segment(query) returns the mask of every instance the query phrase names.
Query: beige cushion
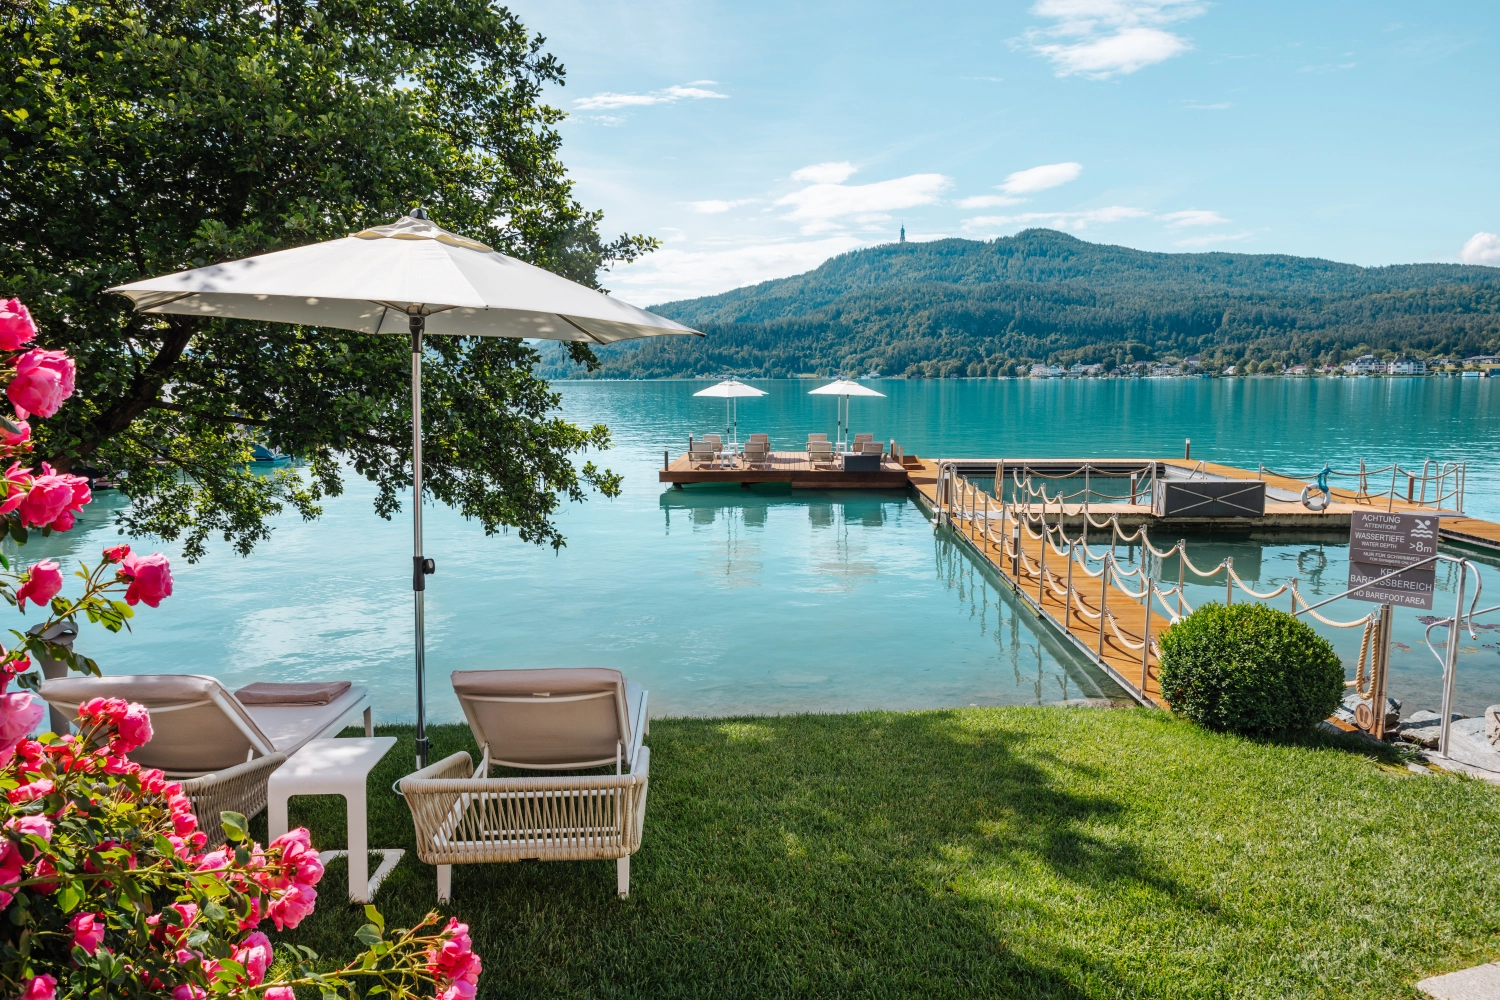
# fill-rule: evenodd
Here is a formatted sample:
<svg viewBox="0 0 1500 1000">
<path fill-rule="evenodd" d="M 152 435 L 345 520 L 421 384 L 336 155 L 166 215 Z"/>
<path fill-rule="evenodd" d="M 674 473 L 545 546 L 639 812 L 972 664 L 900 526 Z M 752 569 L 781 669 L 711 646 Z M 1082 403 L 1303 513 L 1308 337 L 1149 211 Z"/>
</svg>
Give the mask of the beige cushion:
<svg viewBox="0 0 1500 1000">
<path fill-rule="evenodd" d="M 452 683 L 478 744 L 488 748 L 491 763 L 528 768 L 578 768 L 613 763 L 622 752 L 626 765 L 635 756 L 634 735 L 644 708 L 645 692 L 637 685 L 627 682 L 619 671 L 605 668 L 551 668 L 547 669 L 459 671 L 452 673 Z"/>
<path fill-rule="evenodd" d="M 352 685 L 347 681 L 330 682 L 305 682 L 283 683 L 256 682 L 236 690 L 235 695 L 242 705 L 327 705 L 346 692 Z"/>
</svg>

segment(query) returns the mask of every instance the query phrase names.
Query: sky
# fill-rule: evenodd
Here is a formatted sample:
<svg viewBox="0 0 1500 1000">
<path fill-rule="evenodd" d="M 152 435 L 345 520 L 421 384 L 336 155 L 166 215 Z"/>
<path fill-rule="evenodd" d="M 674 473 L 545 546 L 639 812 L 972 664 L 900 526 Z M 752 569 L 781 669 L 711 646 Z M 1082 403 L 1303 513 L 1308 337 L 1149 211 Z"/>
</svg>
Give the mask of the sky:
<svg viewBox="0 0 1500 1000">
<path fill-rule="evenodd" d="M 583 205 L 604 211 L 603 233 L 644 233 L 663 240 L 658 252 L 602 276 L 606 288 L 640 306 L 693 297 L 809 270 L 835 254 L 899 239 L 992 238 L 1045 226 L 1088 240 L 1155 251 L 1285 253 L 1370 265 L 1435 261 L 1500 265 L 1500 115 L 1493 56 L 1500 33 L 1500 4 L 1195 0 L 1043 0 L 981 3 L 783 2 L 520 0 L 512 8 L 566 66 L 566 85 L 547 88 L 546 102 L 565 111 L 562 156 Z"/>
</svg>

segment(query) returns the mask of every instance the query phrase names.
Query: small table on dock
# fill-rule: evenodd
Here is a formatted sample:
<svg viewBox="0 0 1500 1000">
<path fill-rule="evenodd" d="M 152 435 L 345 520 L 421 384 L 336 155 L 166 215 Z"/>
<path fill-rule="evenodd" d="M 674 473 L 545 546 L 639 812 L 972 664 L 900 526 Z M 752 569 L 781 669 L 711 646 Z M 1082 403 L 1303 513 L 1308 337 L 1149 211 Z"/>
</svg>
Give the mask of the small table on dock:
<svg viewBox="0 0 1500 1000">
<path fill-rule="evenodd" d="M 346 799 L 348 851 L 319 851 L 324 861 L 347 854 L 349 895 L 352 902 L 369 902 L 386 876 L 391 872 L 404 854 L 403 849 L 378 849 L 383 857 L 373 877 L 368 875 L 367 780 L 372 769 L 396 743 L 396 737 L 379 737 L 315 739 L 309 742 L 274 772 L 269 779 L 267 817 L 269 838 L 273 840 L 288 830 L 287 801 L 292 795 L 341 795 Z"/>
</svg>

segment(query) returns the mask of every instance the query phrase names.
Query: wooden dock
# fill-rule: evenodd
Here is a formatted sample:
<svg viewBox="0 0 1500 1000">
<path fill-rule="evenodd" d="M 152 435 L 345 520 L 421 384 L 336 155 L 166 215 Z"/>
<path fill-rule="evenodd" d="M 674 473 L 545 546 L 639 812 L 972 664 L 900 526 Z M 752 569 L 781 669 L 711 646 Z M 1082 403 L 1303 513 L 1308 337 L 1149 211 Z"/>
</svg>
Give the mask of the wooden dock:
<svg viewBox="0 0 1500 1000">
<path fill-rule="evenodd" d="M 1023 559 L 1008 558 L 990 537 L 981 520 L 966 518 L 953 519 L 953 529 L 975 554 L 985 561 L 1029 608 L 1073 644 L 1088 659 L 1107 672 L 1121 687 L 1143 704 L 1167 707 L 1160 693 L 1154 654 L 1145 656 L 1139 647 L 1144 633 L 1152 640 L 1171 623 L 1164 617 L 1148 610 L 1137 597 L 1132 597 L 1113 583 L 1106 587 L 1096 583 L 1091 594 L 1084 592 L 1087 578 L 1074 581 L 1076 599 L 1088 613 L 1098 616 L 1097 622 L 1069 607 L 1064 599 L 1042 581 L 1051 574 L 1043 550 L 1045 542 L 1021 532 Z M 909 474 L 912 486 L 929 512 L 935 514 L 940 509 L 937 495 L 938 463 L 927 461 Z M 1107 613 L 1099 617 L 1101 603 Z M 1058 557 L 1051 553 L 1054 569 Z"/>
<path fill-rule="evenodd" d="M 803 452 L 771 452 L 765 460 L 747 464 L 741 455 L 712 462 L 692 462 L 685 453 L 659 471 L 659 481 L 680 487 L 691 484 L 783 484 L 802 489 L 847 489 L 906 490 L 910 484 L 907 467 L 885 456 L 881 458 L 880 471 L 846 472 L 836 463 L 812 463 Z M 917 460 L 907 459 L 908 466 Z"/>
</svg>

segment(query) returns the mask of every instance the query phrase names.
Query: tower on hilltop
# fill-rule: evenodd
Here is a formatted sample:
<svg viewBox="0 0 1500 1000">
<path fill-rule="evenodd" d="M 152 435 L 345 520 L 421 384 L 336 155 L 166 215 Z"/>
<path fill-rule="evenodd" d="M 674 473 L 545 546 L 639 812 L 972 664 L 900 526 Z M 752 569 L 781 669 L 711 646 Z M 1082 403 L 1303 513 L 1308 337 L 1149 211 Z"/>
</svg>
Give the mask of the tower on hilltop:
<svg viewBox="0 0 1500 1000">
<path fill-rule="evenodd" d="M 906 241 L 906 236 L 905 232 L 904 223 L 903 223 L 900 229 L 900 233 L 899 242 L 904 244 Z"/>
</svg>

